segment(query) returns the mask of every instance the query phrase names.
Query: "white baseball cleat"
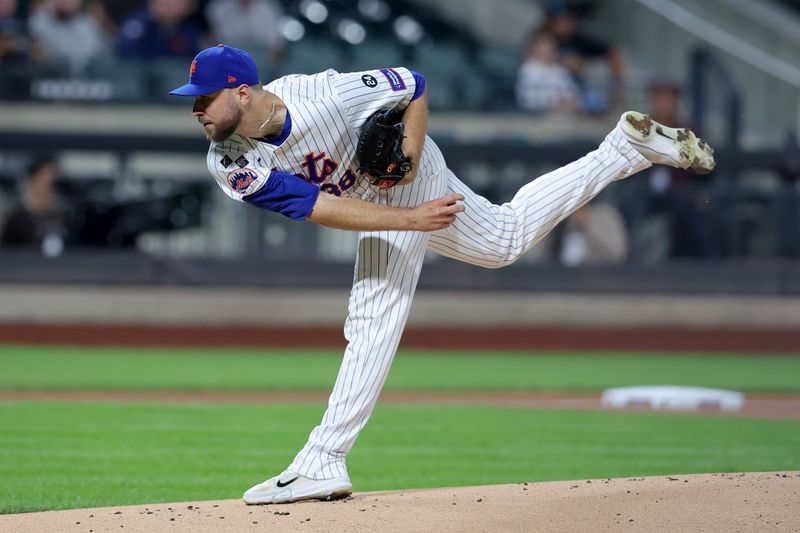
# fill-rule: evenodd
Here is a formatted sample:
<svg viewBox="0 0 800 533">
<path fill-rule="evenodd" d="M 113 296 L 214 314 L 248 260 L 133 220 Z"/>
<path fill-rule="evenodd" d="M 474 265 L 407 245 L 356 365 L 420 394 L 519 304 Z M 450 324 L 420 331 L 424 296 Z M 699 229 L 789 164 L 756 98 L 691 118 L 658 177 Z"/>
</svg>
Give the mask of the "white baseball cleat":
<svg viewBox="0 0 800 533">
<path fill-rule="evenodd" d="M 690 130 L 686 128 L 673 128 L 665 126 L 651 119 L 648 115 L 634 111 L 629 111 L 622 114 L 618 126 L 631 144 L 645 157 L 652 162 L 690 170 L 699 174 L 705 174 L 710 172 L 715 168 L 714 151 L 703 139 L 698 137 Z"/>
<path fill-rule="evenodd" d="M 324 480 L 314 480 L 287 470 L 278 476 L 269 479 L 248 489 L 243 496 L 244 502 L 249 505 L 281 503 L 288 503 L 303 500 L 316 499 L 328 501 L 345 497 L 352 493 L 352 485 L 348 476 Z"/>
</svg>

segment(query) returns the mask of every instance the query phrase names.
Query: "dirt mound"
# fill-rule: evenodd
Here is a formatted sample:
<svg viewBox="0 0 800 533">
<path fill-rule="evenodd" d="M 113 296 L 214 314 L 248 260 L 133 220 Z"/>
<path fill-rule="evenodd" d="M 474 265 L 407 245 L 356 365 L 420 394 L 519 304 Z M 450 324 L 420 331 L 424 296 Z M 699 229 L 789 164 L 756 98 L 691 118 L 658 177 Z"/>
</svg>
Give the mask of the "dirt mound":
<svg viewBox="0 0 800 533">
<path fill-rule="evenodd" d="M 348 499 L 335 502 L 305 502 L 288 505 L 248 506 L 237 500 L 172 503 L 47 512 L 0 516 L 0 531 L 17 533 L 49 531 L 68 532 L 213 532 L 280 531 L 284 532 L 339 531 L 367 532 L 382 531 L 415 532 L 446 531 L 458 532 L 587 531 L 713 531 L 728 532 L 775 531 L 800 532 L 800 514 L 796 511 L 800 497 L 800 472 L 771 472 L 674 476 L 589 480 L 367 493 L 358 493 Z"/>
</svg>

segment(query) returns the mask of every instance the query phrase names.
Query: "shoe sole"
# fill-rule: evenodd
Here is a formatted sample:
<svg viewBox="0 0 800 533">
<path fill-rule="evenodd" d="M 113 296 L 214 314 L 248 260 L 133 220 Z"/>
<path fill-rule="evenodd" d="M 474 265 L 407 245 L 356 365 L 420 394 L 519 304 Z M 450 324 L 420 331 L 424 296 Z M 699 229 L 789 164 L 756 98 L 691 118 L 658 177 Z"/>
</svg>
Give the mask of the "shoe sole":
<svg viewBox="0 0 800 533">
<path fill-rule="evenodd" d="M 322 487 L 316 486 L 313 492 L 307 492 L 301 491 L 297 493 L 286 491 L 287 496 L 283 497 L 284 492 L 278 497 L 272 496 L 260 497 L 243 497 L 243 501 L 248 505 L 260 505 L 284 503 L 288 503 L 306 500 L 314 500 L 331 501 L 346 498 L 352 494 L 352 486 L 344 486 L 339 482 L 334 482 L 327 485 L 323 482 L 314 485 L 322 485 Z"/>
<path fill-rule="evenodd" d="M 623 124 L 626 132 L 632 137 L 646 143 L 652 139 L 655 134 L 667 139 L 675 146 L 680 158 L 679 163 L 681 167 L 692 171 L 698 174 L 707 174 L 715 168 L 714 151 L 703 139 L 698 137 L 688 128 L 677 129 L 665 126 L 651 119 L 648 115 L 633 111 L 624 114 Z"/>
</svg>

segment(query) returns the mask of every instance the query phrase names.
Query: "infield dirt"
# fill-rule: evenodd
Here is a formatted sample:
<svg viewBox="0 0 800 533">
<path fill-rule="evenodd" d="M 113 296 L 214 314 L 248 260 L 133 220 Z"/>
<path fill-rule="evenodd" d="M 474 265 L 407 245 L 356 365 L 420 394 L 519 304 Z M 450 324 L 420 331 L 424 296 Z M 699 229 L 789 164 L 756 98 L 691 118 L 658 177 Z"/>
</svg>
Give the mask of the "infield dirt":
<svg viewBox="0 0 800 533">
<path fill-rule="evenodd" d="M 332 502 L 304 502 L 287 505 L 247 506 L 238 500 L 190 502 L 70 510 L 0 516 L 0 531 L 19 533 L 50 531 L 56 532 L 165 532 L 188 531 L 195 533 L 265 531 L 300 532 L 325 531 L 374 532 L 450 532 L 663 531 L 748 532 L 759 531 L 800 532 L 800 472 L 788 472 L 717 474 L 616 479 L 604 479 L 368 493 L 357 493 L 348 499 Z"/>
</svg>

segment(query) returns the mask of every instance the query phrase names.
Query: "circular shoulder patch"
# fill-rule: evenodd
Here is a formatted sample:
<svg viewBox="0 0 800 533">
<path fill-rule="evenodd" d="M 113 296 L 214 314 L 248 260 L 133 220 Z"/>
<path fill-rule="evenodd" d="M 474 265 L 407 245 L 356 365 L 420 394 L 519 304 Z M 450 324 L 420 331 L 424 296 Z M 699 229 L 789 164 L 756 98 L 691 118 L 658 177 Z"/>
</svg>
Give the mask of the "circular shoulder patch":
<svg viewBox="0 0 800 533">
<path fill-rule="evenodd" d="M 378 83 L 377 79 L 373 76 L 368 74 L 366 74 L 361 77 L 361 79 L 365 86 L 372 88 L 377 87 Z"/>
<path fill-rule="evenodd" d="M 251 184 L 259 178 L 255 170 L 247 168 L 241 168 L 228 173 L 227 178 L 229 184 L 232 189 L 240 194 L 245 193 Z"/>
</svg>

